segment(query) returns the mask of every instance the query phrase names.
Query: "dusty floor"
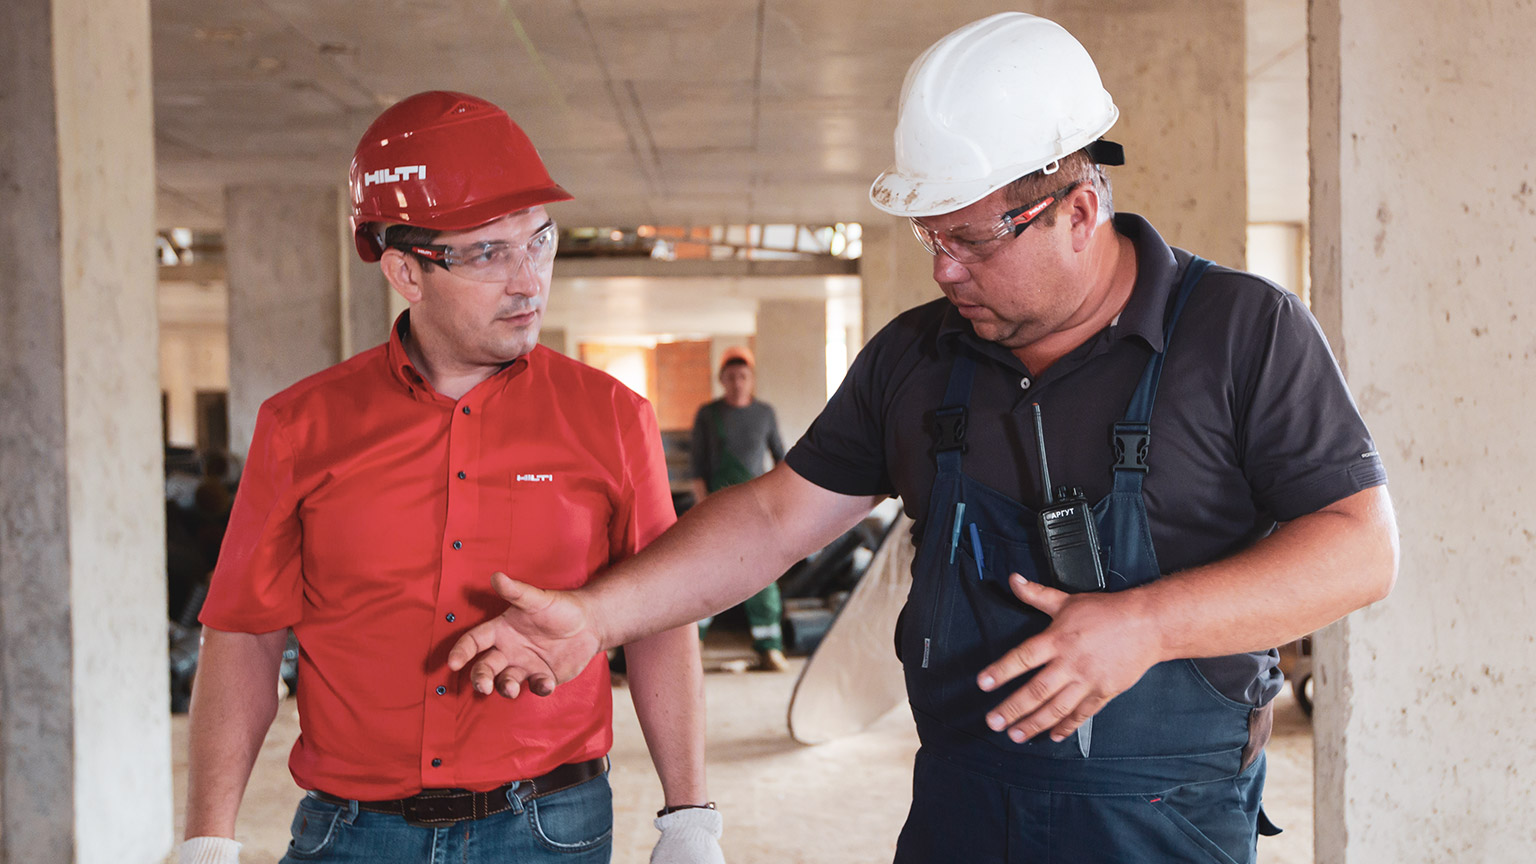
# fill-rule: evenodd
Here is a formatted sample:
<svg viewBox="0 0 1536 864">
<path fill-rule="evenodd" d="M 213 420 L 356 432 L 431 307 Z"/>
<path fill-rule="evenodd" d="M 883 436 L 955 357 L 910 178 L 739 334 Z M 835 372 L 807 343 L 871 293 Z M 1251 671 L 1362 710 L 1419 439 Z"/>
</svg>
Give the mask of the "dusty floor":
<svg viewBox="0 0 1536 864">
<path fill-rule="evenodd" d="M 904 707 L 891 712 L 862 734 L 814 747 L 799 746 L 787 736 L 784 713 L 802 660 L 784 674 L 711 672 L 707 677 L 709 788 L 725 817 L 724 851 L 730 864 L 877 864 L 890 861 L 910 796 L 910 768 L 917 744 L 911 716 Z M 1312 742 L 1309 724 L 1286 689 L 1277 705 L 1275 735 L 1269 751 L 1268 813 L 1286 833 L 1260 841 L 1260 860 L 1268 864 L 1310 864 L 1312 859 Z M 299 730 L 293 700 L 287 700 L 267 738 L 242 808 L 238 829 L 245 864 L 270 864 L 281 857 L 288 841 L 288 825 L 300 792 L 287 774 L 286 755 Z M 615 818 L 614 864 L 645 864 L 656 833 L 650 823 L 661 797 L 626 690 L 615 690 L 615 746 L 612 753 Z M 185 787 L 186 717 L 173 718 L 179 838 Z M 705 668 L 716 670 L 731 658 L 745 655 L 728 638 L 711 635 Z"/>
</svg>

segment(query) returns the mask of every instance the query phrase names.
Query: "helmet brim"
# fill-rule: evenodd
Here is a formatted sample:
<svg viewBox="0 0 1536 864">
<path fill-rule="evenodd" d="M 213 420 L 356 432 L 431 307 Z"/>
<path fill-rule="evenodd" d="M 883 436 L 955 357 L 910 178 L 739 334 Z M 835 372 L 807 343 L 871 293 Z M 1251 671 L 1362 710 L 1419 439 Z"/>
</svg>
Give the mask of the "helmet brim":
<svg viewBox="0 0 1536 864">
<path fill-rule="evenodd" d="M 1010 182 L 1015 178 L 997 182 L 991 178 L 954 182 L 938 182 L 924 178 L 915 178 L 904 175 L 894 165 L 876 178 L 869 191 L 870 202 L 878 209 L 892 215 L 910 218 L 917 218 L 954 212 L 978 201 Z"/>
</svg>

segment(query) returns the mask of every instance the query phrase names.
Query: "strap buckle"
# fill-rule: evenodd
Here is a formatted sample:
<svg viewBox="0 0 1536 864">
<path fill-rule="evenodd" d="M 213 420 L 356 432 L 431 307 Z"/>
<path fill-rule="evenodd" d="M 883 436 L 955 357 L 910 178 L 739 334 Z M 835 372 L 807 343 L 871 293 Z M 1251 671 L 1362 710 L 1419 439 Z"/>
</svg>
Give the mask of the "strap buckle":
<svg viewBox="0 0 1536 864">
<path fill-rule="evenodd" d="M 965 443 L 967 411 L 965 407 L 939 408 L 934 414 L 935 451 L 940 453 L 958 450 L 964 452 L 968 449 Z"/>
<path fill-rule="evenodd" d="M 1144 473 L 1148 471 L 1147 456 L 1150 439 L 1149 427 L 1144 424 L 1117 424 L 1113 427 L 1113 441 L 1115 452 L 1114 470 L 1123 470 L 1136 471 Z"/>
</svg>

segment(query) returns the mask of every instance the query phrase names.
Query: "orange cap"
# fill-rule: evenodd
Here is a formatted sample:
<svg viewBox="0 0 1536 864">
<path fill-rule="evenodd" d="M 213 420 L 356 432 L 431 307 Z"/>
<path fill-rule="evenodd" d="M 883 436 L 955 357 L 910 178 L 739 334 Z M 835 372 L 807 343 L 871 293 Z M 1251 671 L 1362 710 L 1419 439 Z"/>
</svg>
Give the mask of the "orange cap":
<svg viewBox="0 0 1536 864">
<path fill-rule="evenodd" d="M 728 363 L 739 360 L 745 362 L 748 367 L 755 370 L 755 359 L 753 353 L 747 348 L 743 346 L 734 346 L 727 349 L 722 353 L 719 367 L 722 372 Z"/>
</svg>

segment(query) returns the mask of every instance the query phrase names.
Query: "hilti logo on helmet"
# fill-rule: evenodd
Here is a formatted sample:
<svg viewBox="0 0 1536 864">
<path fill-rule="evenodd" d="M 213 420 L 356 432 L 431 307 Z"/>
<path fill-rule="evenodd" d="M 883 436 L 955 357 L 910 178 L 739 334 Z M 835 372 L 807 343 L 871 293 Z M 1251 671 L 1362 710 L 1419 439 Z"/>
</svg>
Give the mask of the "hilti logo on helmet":
<svg viewBox="0 0 1536 864">
<path fill-rule="evenodd" d="M 363 182 L 364 187 L 377 184 L 398 182 L 408 179 L 413 175 L 418 179 L 425 179 L 426 165 L 415 165 L 413 166 L 399 166 L 392 169 L 380 169 L 364 175 Z"/>
</svg>

